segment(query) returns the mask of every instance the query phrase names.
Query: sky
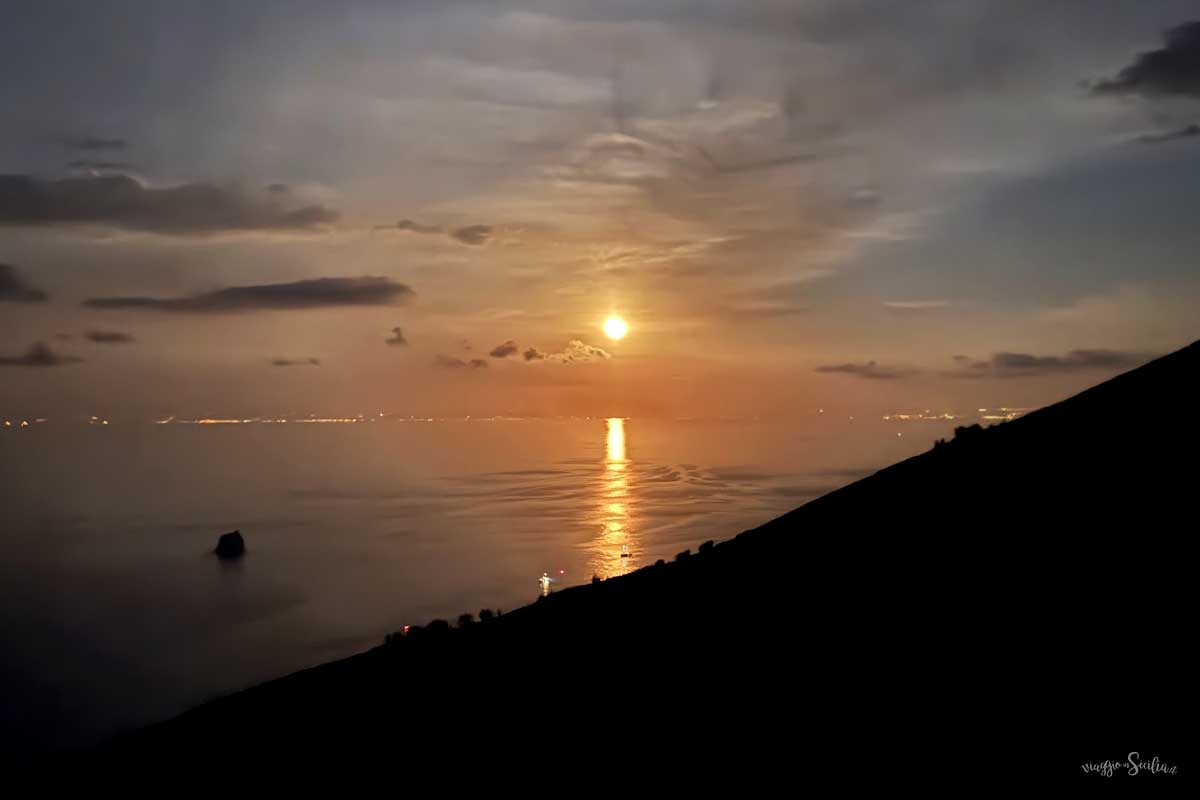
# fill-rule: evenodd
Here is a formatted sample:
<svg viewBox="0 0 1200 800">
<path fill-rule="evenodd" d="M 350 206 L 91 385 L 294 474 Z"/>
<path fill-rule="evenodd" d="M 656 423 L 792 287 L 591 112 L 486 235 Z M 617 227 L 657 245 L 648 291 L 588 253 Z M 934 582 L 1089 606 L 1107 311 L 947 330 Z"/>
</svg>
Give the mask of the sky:
<svg viewBox="0 0 1200 800">
<path fill-rule="evenodd" d="M 1200 13 L 1193 2 L 966 0 L 891 3 L 862 0 L 456 2 L 0 2 L 0 411 L 0 415 L 122 417 L 336 413 L 693 416 L 775 416 L 819 405 L 866 413 L 924 407 L 1031 406 L 1052 401 L 1200 337 L 1198 251 L 1200 236 Z M 612 313 L 628 321 L 629 335 L 612 342 L 601 327 Z"/>
</svg>

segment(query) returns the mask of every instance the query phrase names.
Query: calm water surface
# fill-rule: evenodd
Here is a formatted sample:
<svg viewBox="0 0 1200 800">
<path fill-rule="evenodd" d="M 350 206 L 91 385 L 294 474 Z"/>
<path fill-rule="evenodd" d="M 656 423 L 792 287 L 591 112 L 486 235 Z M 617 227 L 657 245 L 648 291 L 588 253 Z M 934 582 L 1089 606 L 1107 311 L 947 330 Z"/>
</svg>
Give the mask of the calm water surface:
<svg viewBox="0 0 1200 800">
<path fill-rule="evenodd" d="M 793 423 L 656 421 L 627 419 L 386 422 L 378 424 L 185 426 L 181 425 L 42 426 L 0 432 L 0 526 L 3 550 L 0 592 L 0 680 L 5 746 L 27 748 L 80 743 L 178 712 L 213 696 L 375 645 L 400 626 L 487 608 L 511 609 L 536 599 L 544 573 L 559 587 L 624 573 L 712 538 L 728 538 L 885 464 L 922 451 L 954 423 L 899 426 L 876 420 L 839 423 L 817 417 Z M 246 537 L 248 553 L 239 563 L 222 564 L 210 553 L 219 533 L 238 527 Z"/>
</svg>

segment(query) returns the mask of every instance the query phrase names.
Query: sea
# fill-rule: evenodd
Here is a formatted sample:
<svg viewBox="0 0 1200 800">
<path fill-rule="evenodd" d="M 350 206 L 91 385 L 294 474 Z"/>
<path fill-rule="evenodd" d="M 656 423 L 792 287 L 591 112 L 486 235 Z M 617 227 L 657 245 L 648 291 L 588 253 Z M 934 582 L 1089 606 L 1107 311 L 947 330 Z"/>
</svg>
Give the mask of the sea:
<svg viewBox="0 0 1200 800">
<path fill-rule="evenodd" d="M 0 428 L 0 745 L 8 754 L 86 746 L 256 683 L 369 649 L 402 626 L 527 605 L 541 594 L 631 571 L 713 539 L 724 540 L 898 460 L 926 450 L 963 420 L 946 418 L 853 418 L 814 411 L 786 420 L 588 418 L 520 419 L 365 418 L 288 420 L 32 421 Z M 239 529 L 247 543 L 244 557 L 226 562 L 212 553 L 220 533 Z"/>
</svg>

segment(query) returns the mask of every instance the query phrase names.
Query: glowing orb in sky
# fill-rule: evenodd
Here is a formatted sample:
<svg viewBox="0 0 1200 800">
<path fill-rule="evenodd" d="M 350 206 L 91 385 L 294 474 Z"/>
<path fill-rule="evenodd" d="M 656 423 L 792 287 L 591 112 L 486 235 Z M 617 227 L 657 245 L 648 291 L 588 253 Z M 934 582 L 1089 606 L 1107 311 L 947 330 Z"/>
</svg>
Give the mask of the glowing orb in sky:
<svg viewBox="0 0 1200 800">
<path fill-rule="evenodd" d="M 628 325 L 622 318 L 614 315 L 605 320 L 603 327 L 605 333 L 611 340 L 618 340 L 623 338 L 628 332 Z"/>
</svg>

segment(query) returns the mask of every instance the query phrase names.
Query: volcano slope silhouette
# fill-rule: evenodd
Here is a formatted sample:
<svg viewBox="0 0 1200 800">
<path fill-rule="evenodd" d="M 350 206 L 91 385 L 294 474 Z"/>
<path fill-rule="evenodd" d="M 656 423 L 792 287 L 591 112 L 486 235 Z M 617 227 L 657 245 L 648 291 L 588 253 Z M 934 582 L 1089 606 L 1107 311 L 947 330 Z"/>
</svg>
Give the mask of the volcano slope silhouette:
<svg viewBox="0 0 1200 800">
<path fill-rule="evenodd" d="M 525 608 L 461 627 L 432 624 L 361 655 L 292 675 L 212 702 L 172 720 L 119 738 L 103 752 L 115 756 L 193 756 L 218 742 L 224 751 L 333 752 L 383 744 L 419 764 L 487 753 L 529 767 L 528 760 L 647 759 L 698 771 L 713 763 L 795 767 L 797 778 L 836 771 L 891 780 L 914 774 L 931 781 L 952 773 L 1076 775 L 1082 761 L 1123 757 L 1132 749 L 1180 759 L 1180 734 L 1192 716 L 1191 653 L 1195 524 L 1199 342 L 1018 420 L 973 430 L 723 542 L 619 578 L 557 592 Z"/>
</svg>

